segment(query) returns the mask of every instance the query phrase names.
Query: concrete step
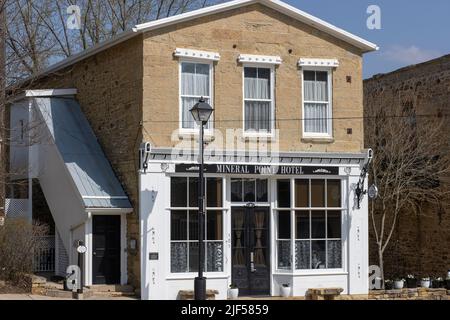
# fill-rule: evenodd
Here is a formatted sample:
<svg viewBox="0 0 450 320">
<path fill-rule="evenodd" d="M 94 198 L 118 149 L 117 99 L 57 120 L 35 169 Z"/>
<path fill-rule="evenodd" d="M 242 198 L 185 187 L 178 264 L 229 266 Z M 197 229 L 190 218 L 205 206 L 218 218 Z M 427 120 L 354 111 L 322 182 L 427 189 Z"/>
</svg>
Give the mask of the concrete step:
<svg viewBox="0 0 450 320">
<path fill-rule="evenodd" d="M 64 289 L 64 285 L 61 283 L 47 282 L 43 287 L 47 289 L 48 290 L 54 289 L 55 290 L 62 290 Z"/>
<path fill-rule="evenodd" d="M 90 285 L 92 286 L 87 286 L 87 288 L 95 293 L 95 294 L 100 293 L 130 293 L 135 294 L 134 287 L 133 287 L 129 285 Z"/>
<path fill-rule="evenodd" d="M 73 293 L 72 291 L 67 291 L 55 289 L 49 289 L 45 292 L 45 296 L 53 297 L 57 298 L 66 299 L 84 299 L 89 298 L 93 296 L 93 292 L 89 290 L 84 290 L 82 294 Z"/>
<path fill-rule="evenodd" d="M 104 298 L 111 297 L 135 297 L 136 295 L 134 291 L 132 292 L 103 292 L 99 291 L 101 292 L 93 292 L 93 295 L 97 297 L 106 297 Z"/>
</svg>

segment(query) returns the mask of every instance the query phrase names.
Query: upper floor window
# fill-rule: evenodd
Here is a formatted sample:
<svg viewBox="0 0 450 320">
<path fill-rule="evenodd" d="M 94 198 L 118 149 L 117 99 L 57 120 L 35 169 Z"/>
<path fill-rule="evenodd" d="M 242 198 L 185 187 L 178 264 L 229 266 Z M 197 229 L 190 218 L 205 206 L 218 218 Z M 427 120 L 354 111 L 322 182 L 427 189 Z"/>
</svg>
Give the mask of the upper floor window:
<svg viewBox="0 0 450 320">
<path fill-rule="evenodd" d="M 331 88 L 332 84 L 331 77 L 331 71 L 315 70 L 303 70 L 303 135 L 306 137 L 332 137 L 332 117 Z"/>
<path fill-rule="evenodd" d="M 273 92 L 273 67 L 262 67 L 246 66 L 244 69 L 244 129 L 246 133 L 252 132 L 269 134 L 272 132 L 274 107 Z"/>
<path fill-rule="evenodd" d="M 190 112 L 190 110 L 199 100 L 202 96 L 206 102 L 212 105 L 212 67 L 213 69 L 212 63 L 201 62 L 203 63 L 185 61 L 180 63 L 180 101 L 181 129 L 194 129 L 198 126 L 195 122 Z M 211 129 L 212 116 L 206 125 L 206 129 Z"/>
</svg>

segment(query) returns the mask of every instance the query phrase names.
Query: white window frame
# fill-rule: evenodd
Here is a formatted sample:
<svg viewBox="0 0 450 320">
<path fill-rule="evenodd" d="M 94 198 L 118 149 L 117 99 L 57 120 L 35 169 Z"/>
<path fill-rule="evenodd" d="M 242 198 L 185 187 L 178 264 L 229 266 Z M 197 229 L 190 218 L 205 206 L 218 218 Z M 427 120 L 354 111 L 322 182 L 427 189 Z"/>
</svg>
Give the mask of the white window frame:
<svg viewBox="0 0 450 320">
<path fill-rule="evenodd" d="M 302 66 L 301 71 L 301 82 L 302 88 L 301 92 L 302 104 L 302 117 L 301 115 L 302 123 L 302 138 L 333 139 L 333 120 L 332 122 L 333 114 L 333 69 L 330 67 L 306 67 Z M 328 90 L 328 103 L 327 113 L 328 117 L 327 122 L 327 133 L 321 133 L 305 132 L 305 103 L 319 103 L 326 104 L 322 102 L 312 101 L 305 101 L 304 96 L 305 98 L 304 71 L 327 72 Z"/>
<path fill-rule="evenodd" d="M 222 207 L 205 207 L 206 211 L 218 211 L 222 211 L 222 240 L 207 240 L 207 220 L 205 214 L 204 221 L 204 230 L 205 234 L 204 245 L 206 246 L 208 242 L 222 242 L 223 248 L 223 255 L 222 259 L 223 267 L 223 271 L 207 271 L 207 259 L 206 250 L 205 252 L 204 263 L 205 261 L 204 270 L 204 274 L 209 277 L 214 278 L 220 278 L 227 275 L 227 269 L 228 259 L 226 256 L 226 252 L 228 243 L 227 236 L 227 220 L 226 195 L 226 180 L 223 176 L 209 175 L 205 175 L 205 179 L 211 178 L 222 179 Z M 198 243 L 198 240 L 189 240 L 189 222 L 187 222 L 187 229 L 188 231 L 186 240 L 171 240 L 172 233 L 171 225 L 172 211 L 186 211 L 189 219 L 189 212 L 192 211 L 198 212 L 199 208 L 189 206 L 189 202 L 186 203 L 186 207 L 171 207 L 171 197 L 169 196 L 169 207 L 165 208 L 168 212 L 167 216 L 168 234 L 167 238 L 169 245 L 169 252 L 167 261 L 168 273 L 166 279 L 193 279 L 198 273 L 198 271 L 172 272 L 171 267 L 171 247 L 172 243 L 187 243 L 188 247 L 190 243 Z M 171 178 L 198 178 L 198 175 L 187 174 L 174 174 L 169 176 L 169 195 L 171 195 Z M 187 201 L 189 201 L 189 179 L 188 182 L 188 186 Z M 207 184 L 205 184 L 205 195 L 207 195 Z M 189 255 L 187 256 L 187 265 L 189 268 Z"/>
<path fill-rule="evenodd" d="M 202 96 L 194 96 L 182 95 L 182 63 L 189 63 L 202 64 L 209 65 L 209 88 L 210 96 L 204 98 L 209 98 L 209 103 L 214 109 L 214 87 L 213 83 L 214 69 L 214 61 L 212 60 L 191 58 L 180 58 L 179 61 L 179 72 L 178 76 L 179 90 L 178 94 L 179 106 L 179 129 L 180 133 L 185 134 L 199 134 L 198 124 L 194 124 L 194 128 L 183 128 L 183 116 L 182 97 L 194 97 L 200 99 Z M 204 129 L 205 135 L 212 135 L 214 130 L 214 111 L 208 121 L 210 123 L 210 127 Z"/>
<path fill-rule="evenodd" d="M 243 96 L 242 103 L 242 115 L 243 123 L 242 121 L 243 137 L 266 137 L 273 138 L 275 135 L 275 64 L 259 63 L 244 63 L 242 70 L 242 92 Z M 245 99 L 245 68 L 261 68 L 270 69 L 270 89 L 271 99 Z M 254 130 L 248 131 L 245 128 L 245 120 L 246 122 L 245 113 L 245 102 L 248 101 L 258 101 L 271 102 L 271 112 L 270 131 L 268 132 L 252 131 Z"/>
<path fill-rule="evenodd" d="M 345 190 L 346 186 L 345 179 L 339 176 L 320 176 L 284 177 L 274 179 L 274 193 L 276 200 L 273 209 L 275 213 L 274 218 L 275 223 L 274 228 L 275 235 L 274 240 L 275 257 L 274 274 L 308 275 L 337 274 L 348 274 L 347 266 L 348 252 L 347 250 L 348 242 L 347 236 L 349 231 L 347 223 L 349 210 L 347 201 L 345 200 L 347 195 Z M 295 243 L 297 240 L 295 230 L 296 225 L 295 214 L 298 211 L 341 211 L 341 255 L 342 263 L 341 268 L 315 269 L 296 269 L 295 262 Z M 340 180 L 341 186 L 341 207 L 311 207 L 311 184 L 309 187 L 309 207 L 295 207 L 295 179 L 301 179 L 310 180 L 309 185 L 311 180 Z M 278 216 L 279 212 L 290 212 L 291 236 L 290 241 L 291 257 L 291 269 L 282 269 L 278 268 Z M 290 180 L 290 207 L 278 207 L 277 180 Z M 325 199 L 327 199 L 327 188 L 325 183 Z M 330 238 L 331 241 L 336 238 Z M 326 238 L 321 240 L 326 240 Z"/>
</svg>

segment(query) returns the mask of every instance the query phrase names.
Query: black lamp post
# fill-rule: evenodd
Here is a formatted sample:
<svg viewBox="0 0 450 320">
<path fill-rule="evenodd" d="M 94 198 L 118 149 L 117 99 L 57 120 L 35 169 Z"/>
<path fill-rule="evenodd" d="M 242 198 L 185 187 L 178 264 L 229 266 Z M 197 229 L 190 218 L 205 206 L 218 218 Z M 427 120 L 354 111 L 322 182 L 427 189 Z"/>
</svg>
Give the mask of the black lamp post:
<svg viewBox="0 0 450 320">
<path fill-rule="evenodd" d="M 198 275 L 195 279 L 194 286 L 194 296 L 195 300 L 206 300 L 206 279 L 203 275 L 205 251 L 204 244 L 204 220 L 206 208 L 205 199 L 204 174 L 204 126 L 207 122 L 213 112 L 213 108 L 201 97 L 198 103 L 196 103 L 190 111 L 194 119 L 199 125 L 200 129 L 199 144 L 199 158 L 200 163 L 199 178 L 199 197 L 198 205 L 199 209 L 198 214 L 198 232 L 199 258 Z"/>
</svg>

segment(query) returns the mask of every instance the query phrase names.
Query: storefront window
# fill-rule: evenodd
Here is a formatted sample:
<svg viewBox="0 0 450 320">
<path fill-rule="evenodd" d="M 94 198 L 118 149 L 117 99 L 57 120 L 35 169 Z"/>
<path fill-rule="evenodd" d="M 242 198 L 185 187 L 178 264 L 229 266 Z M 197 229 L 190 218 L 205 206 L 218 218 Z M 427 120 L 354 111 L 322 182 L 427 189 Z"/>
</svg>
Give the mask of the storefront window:
<svg viewBox="0 0 450 320">
<path fill-rule="evenodd" d="M 278 207 L 281 208 L 288 208 L 291 206 L 290 201 L 290 180 L 286 179 L 282 180 L 278 180 L 277 183 Z"/>
<path fill-rule="evenodd" d="M 335 179 L 294 179 L 294 206 L 290 211 L 286 211 L 287 202 L 286 198 L 287 180 L 278 180 L 278 207 L 284 209 L 278 209 L 278 237 L 277 241 L 278 255 L 278 269 L 291 269 L 290 259 L 291 255 L 291 242 L 294 246 L 293 251 L 295 269 L 333 269 L 342 268 L 342 223 L 341 180 Z M 294 221 L 294 234 L 291 238 L 290 231 L 291 221 Z M 280 207 L 280 195 L 282 199 Z M 293 220 L 290 219 L 293 214 Z"/>
<path fill-rule="evenodd" d="M 291 218 L 290 211 L 279 211 L 278 216 L 277 244 L 278 252 L 278 269 L 291 269 Z"/>
<path fill-rule="evenodd" d="M 171 177 L 171 207 L 176 209 L 171 210 L 171 273 L 198 272 L 198 259 L 199 255 L 198 244 L 198 178 L 192 177 Z M 206 196 L 207 210 L 205 220 L 205 247 L 206 251 L 205 260 L 205 270 L 209 272 L 222 272 L 224 267 L 223 264 L 223 252 L 224 248 L 223 241 L 223 180 L 220 178 L 208 178 L 206 180 Z"/>
<path fill-rule="evenodd" d="M 231 179 L 231 202 L 268 202 L 268 184 L 267 179 L 244 179 L 239 178 L 235 179 Z"/>
</svg>

